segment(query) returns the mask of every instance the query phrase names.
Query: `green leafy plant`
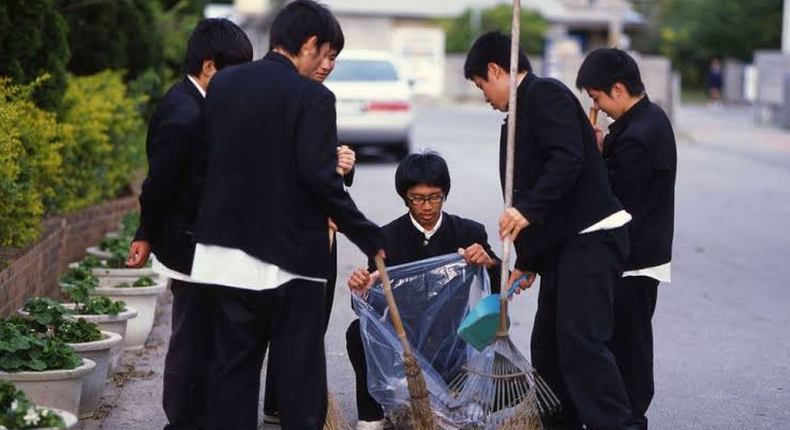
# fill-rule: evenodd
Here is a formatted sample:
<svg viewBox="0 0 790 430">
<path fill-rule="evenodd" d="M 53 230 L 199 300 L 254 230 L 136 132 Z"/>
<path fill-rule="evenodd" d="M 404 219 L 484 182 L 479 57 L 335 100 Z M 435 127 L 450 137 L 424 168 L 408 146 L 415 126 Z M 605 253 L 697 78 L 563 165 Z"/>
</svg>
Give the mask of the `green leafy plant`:
<svg viewBox="0 0 790 430">
<path fill-rule="evenodd" d="M 110 315 L 115 316 L 126 310 L 125 302 L 121 301 L 114 301 L 107 297 L 100 296 L 98 297 L 91 297 L 82 306 L 77 309 L 76 313 L 83 315 Z"/>
<path fill-rule="evenodd" d="M 21 390 L 17 390 L 13 384 L 7 381 L 0 381 L 0 429 L 24 429 L 47 428 L 51 427 L 61 428 L 65 426 L 63 418 L 54 411 L 46 408 L 39 408 L 34 405 Z"/>
<path fill-rule="evenodd" d="M 138 279 L 133 283 L 133 287 L 147 287 L 156 285 L 156 282 L 150 277 L 145 276 Z"/>
<path fill-rule="evenodd" d="M 96 341 L 101 339 L 101 333 L 96 323 L 86 321 L 82 318 L 72 321 L 65 318 L 70 312 L 60 304 L 48 298 L 37 297 L 28 300 L 23 309 L 30 314 L 30 320 L 15 320 L 10 323 L 17 325 L 22 330 L 29 328 L 33 333 L 37 333 L 60 340 L 67 343 L 82 343 Z"/>
<path fill-rule="evenodd" d="M 2 321 L 0 321 L 0 370 L 8 372 L 27 371 L 38 371 L 62 369 L 73 369 L 81 365 L 82 359 L 76 355 L 74 349 L 60 340 L 49 337 L 37 336 L 29 332 L 20 331 L 19 325 Z"/>
<path fill-rule="evenodd" d="M 52 334 L 57 326 L 63 322 L 63 317 L 69 312 L 62 305 L 49 298 L 43 297 L 36 297 L 28 300 L 22 309 L 30 315 L 33 328 L 40 332 Z"/>
<path fill-rule="evenodd" d="M 102 335 L 96 323 L 86 321 L 84 318 L 79 318 L 75 321 L 64 320 L 58 325 L 55 331 L 57 338 L 67 343 L 82 343 L 98 341 L 102 339 Z"/>
<path fill-rule="evenodd" d="M 81 282 L 86 282 L 98 287 L 98 279 L 92 272 L 91 267 L 83 261 L 76 267 L 69 269 L 61 279 L 61 283 L 72 285 Z"/>
<path fill-rule="evenodd" d="M 125 215 L 122 220 L 121 223 L 122 228 L 119 236 L 125 238 L 127 243 L 131 241 L 134 237 L 136 233 L 139 226 L 140 220 L 140 212 L 132 212 Z"/>
</svg>

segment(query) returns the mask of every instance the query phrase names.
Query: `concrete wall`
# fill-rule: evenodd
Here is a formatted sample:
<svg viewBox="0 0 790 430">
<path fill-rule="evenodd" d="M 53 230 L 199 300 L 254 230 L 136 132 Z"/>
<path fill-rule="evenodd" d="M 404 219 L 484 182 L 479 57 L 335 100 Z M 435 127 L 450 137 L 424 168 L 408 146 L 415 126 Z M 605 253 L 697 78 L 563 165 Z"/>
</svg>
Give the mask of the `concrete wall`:
<svg viewBox="0 0 790 430">
<path fill-rule="evenodd" d="M 729 58 L 724 60 L 723 71 L 723 92 L 722 96 L 725 103 L 732 104 L 740 104 L 746 102 L 745 95 L 745 73 L 746 67 L 745 63 L 739 60 Z"/>
<path fill-rule="evenodd" d="M 786 76 L 790 71 L 790 55 L 786 55 L 778 51 L 757 51 L 755 55 L 755 66 L 757 70 L 757 83 L 756 100 L 755 119 L 758 124 L 777 124 L 782 116 L 781 111 L 785 103 L 785 92 Z"/>
</svg>

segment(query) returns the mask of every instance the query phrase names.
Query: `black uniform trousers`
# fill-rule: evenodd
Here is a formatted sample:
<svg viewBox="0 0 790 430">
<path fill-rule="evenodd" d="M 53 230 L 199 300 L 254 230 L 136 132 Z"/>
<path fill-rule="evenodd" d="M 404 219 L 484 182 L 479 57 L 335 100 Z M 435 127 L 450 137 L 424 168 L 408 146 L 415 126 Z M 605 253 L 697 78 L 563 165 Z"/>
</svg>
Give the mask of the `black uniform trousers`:
<svg viewBox="0 0 790 430">
<path fill-rule="evenodd" d="M 652 319 L 656 306 L 659 281 L 645 276 L 622 277 L 616 284 L 614 305 L 615 323 L 614 335 L 609 343 L 609 348 L 615 355 L 632 408 L 635 420 L 642 430 L 646 430 L 649 426 L 646 414 L 654 394 L 653 349 L 653 340 Z"/>
<path fill-rule="evenodd" d="M 355 373 L 356 391 L 356 401 L 359 421 L 378 421 L 384 418 L 383 410 L 381 406 L 369 393 L 367 381 L 367 375 L 366 358 L 361 336 L 360 320 L 356 318 L 349 326 L 346 333 L 346 346 L 348 355 Z"/>
<path fill-rule="evenodd" d="M 274 363 L 288 363 L 273 372 L 273 388 L 279 401 L 282 429 L 287 430 L 319 430 L 323 428 L 327 407 L 326 367 L 324 348 L 324 284 L 296 278 L 274 290 L 257 291 L 229 288 L 217 289 L 215 303 L 214 358 L 209 377 L 207 420 L 207 430 L 256 430 L 260 390 L 260 372 L 267 345 Z"/>
<path fill-rule="evenodd" d="M 264 403 L 264 412 L 271 415 L 279 413 L 278 400 L 274 388 L 274 375 L 277 371 L 277 365 L 270 357 L 267 366 Z M 337 278 L 337 245 L 335 241 L 335 245 L 332 248 L 332 257 L 335 262 L 334 269 L 327 281 L 325 289 L 325 296 L 324 335 L 328 329 L 328 325 L 330 318 L 332 309 Z"/>
<path fill-rule="evenodd" d="M 172 279 L 170 286 L 173 295 L 172 310 L 171 333 L 168 349 L 165 359 L 163 381 L 163 408 L 168 421 L 165 430 L 204 430 L 204 420 L 207 370 L 209 365 L 212 348 L 211 334 L 212 330 L 212 296 L 215 286 L 201 285 Z"/>
<path fill-rule="evenodd" d="M 561 430 L 581 430 L 584 423 L 588 429 L 603 430 L 621 429 L 632 424 L 631 407 L 616 360 L 608 345 L 614 331 L 614 295 L 616 282 L 620 279 L 628 252 L 628 235 L 625 227 L 613 230 L 601 231 L 578 235 L 566 241 L 551 258 L 552 262 L 541 278 L 538 305 L 532 336 L 531 349 L 533 363 L 538 372 L 548 383 L 563 404 L 561 411 L 548 419 L 547 428 Z"/>
</svg>

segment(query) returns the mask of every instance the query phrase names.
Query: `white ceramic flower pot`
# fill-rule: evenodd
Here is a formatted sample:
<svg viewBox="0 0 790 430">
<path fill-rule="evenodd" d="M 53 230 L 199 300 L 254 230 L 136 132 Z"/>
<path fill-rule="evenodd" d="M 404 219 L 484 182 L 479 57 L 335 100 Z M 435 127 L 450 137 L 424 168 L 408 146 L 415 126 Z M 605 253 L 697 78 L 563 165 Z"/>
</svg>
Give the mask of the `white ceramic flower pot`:
<svg viewBox="0 0 790 430">
<path fill-rule="evenodd" d="M 119 278 L 137 278 L 145 276 L 150 277 L 156 280 L 160 276 L 150 268 L 131 269 L 127 268 L 114 269 L 104 268 L 94 268 L 92 271 L 94 275 L 100 279 L 104 277 Z M 79 266 L 79 262 L 74 262 L 69 264 L 68 268 L 75 268 Z"/>
<path fill-rule="evenodd" d="M 158 298 L 167 289 L 167 283 L 160 281 L 157 285 L 146 287 L 119 288 L 115 287 L 100 287 L 96 289 L 94 294 L 100 296 L 105 296 L 115 301 L 123 301 L 130 307 L 136 309 L 138 313 L 137 317 L 132 319 L 128 322 L 124 342 L 125 350 L 139 350 L 143 348 L 148 337 L 153 327 Z"/>
<path fill-rule="evenodd" d="M 37 429 L 34 430 L 56 430 L 69 429 L 75 426 L 78 422 L 77 416 L 67 411 L 62 410 L 54 408 L 47 408 L 61 416 L 63 419 L 66 427 L 60 428 L 49 427 Z M 44 406 L 36 405 L 38 407 L 42 407 Z"/>
<path fill-rule="evenodd" d="M 74 414 L 78 413 L 84 377 L 94 370 L 95 363 L 89 359 L 83 359 L 83 364 L 74 369 L 64 370 L 9 372 L 0 371 L 0 380 L 6 380 L 11 382 L 20 390 L 25 392 L 27 396 L 34 404 L 64 410 Z"/>
<path fill-rule="evenodd" d="M 102 331 L 106 331 L 118 334 L 125 340 L 111 348 L 111 371 L 117 368 L 120 363 L 121 358 L 125 344 L 126 333 L 129 321 L 137 316 L 137 310 L 127 304 L 126 311 L 122 312 L 115 316 L 107 315 L 74 315 L 69 317 L 76 319 L 83 318 L 87 321 L 96 323 Z M 72 303 L 62 305 L 68 309 L 73 310 L 76 306 Z"/>
<path fill-rule="evenodd" d="M 121 344 L 123 340 L 120 334 L 107 331 L 102 331 L 103 339 L 94 342 L 76 343 L 70 343 L 80 357 L 89 359 L 95 362 L 96 365 L 94 371 L 84 377 L 80 405 L 78 414 L 79 418 L 86 418 L 92 416 L 101 399 L 106 382 L 109 375 L 112 362 L 111 349 Z"/>
<path fill-rule="evenodd" d="M 112 258 L 112 254 L 109 252 L 101 250 L 100 247 L 96 246 L 92 246 L 85 249 L 87 254 L 104 260 Z"/>
</svg>

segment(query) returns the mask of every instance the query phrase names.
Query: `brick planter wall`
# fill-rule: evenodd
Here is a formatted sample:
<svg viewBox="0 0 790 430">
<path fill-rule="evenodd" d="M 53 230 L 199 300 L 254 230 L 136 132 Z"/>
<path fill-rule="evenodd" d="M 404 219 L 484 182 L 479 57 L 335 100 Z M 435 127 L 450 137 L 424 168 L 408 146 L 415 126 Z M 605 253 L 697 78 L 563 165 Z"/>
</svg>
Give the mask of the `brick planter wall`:
<svg viewBox="0 0 790 430">
<path fill-rule="evenodd" d="M 11 264 L 0 272 L 0 317 L 8 316 L 24 304 L 27 299 L 34 296 L 47 296 L 55 298 L 59 297 L 58 279 L 65 271 L 69 263 L 80 260 L 85 254 L 85 249 L 92 245 L 97 245 L 106 233 L 117 230 L 119 222 L 125 214 L 138 209 L 137 197 L 128 197 L 88 208 L 63 217 L 50 218 L 43 223 L 41 237 L 39 241 L 15 256 Z"/>
</svg>

